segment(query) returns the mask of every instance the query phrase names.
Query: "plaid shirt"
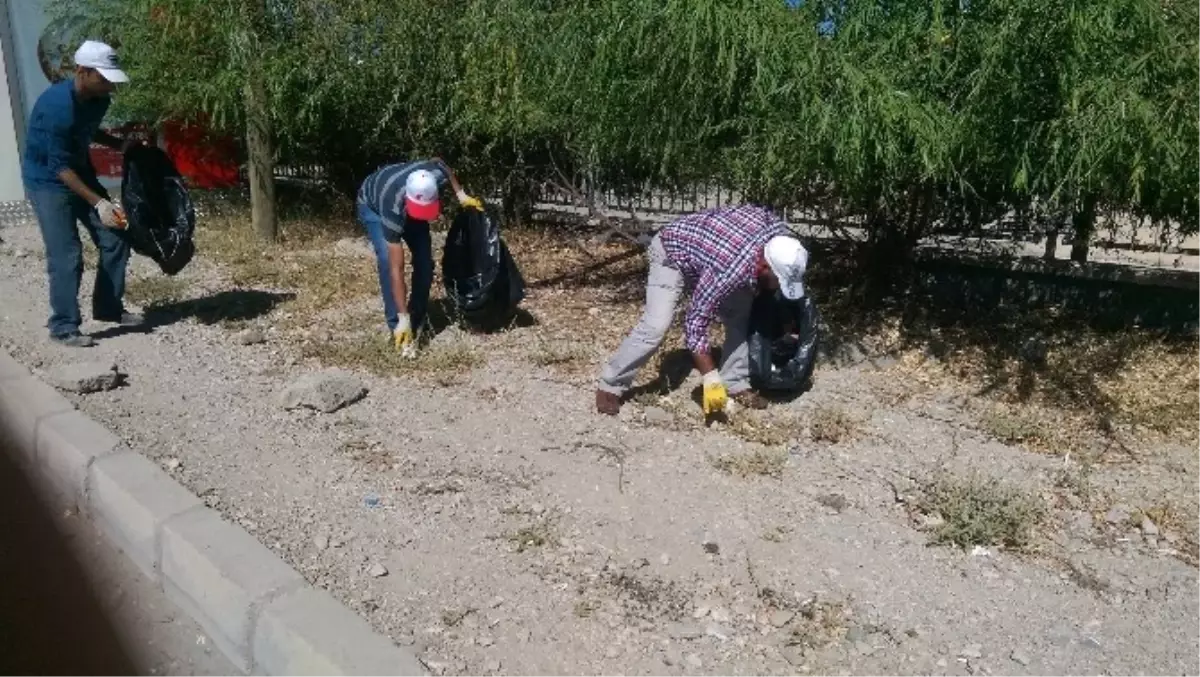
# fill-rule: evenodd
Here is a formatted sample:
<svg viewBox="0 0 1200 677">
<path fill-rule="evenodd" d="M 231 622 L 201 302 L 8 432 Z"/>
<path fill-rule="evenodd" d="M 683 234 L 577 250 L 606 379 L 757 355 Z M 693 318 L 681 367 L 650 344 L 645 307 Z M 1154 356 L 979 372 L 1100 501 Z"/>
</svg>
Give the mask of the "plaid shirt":
<svg viewBox="0 0 1200 677">
<path fill-rule="evenodd" d="M 757 284 L 756 265 L 761 249 L 771 237 L 789 233 L 782 220 L 764 208 L 752 205 L 717 209 L 686 216 L 664 227 L 660 234 L 668 265 L 679 270 L 693 287 L 693 295 L 685 318 L 685 343 L 692 352 L 708 352 L 708 331 L 722 303 L 736 290 Z"/>
</svg>

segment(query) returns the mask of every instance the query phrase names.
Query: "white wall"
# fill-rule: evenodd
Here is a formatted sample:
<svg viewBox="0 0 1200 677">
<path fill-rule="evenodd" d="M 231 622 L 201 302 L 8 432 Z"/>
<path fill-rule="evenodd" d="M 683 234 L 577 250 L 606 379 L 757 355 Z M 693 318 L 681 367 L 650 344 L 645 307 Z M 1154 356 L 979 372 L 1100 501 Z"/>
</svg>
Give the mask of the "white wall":
<svg viewBox="0 0 1200 677">
<path fill-rule="evenodd" d="M 4 12 L 0 19 L 0 202 L 11 202 L 25 199 L 20 174 L 20 155 L 18 141 L 18 133 L 19 121 L 24 119 L 20 97 L 10 82 L 8 74 L 14 72 L 5 58 L 6 53 L 13 53 L 12 35 L 8 30 L 9 0 L 2 0 L 0 4 L 0 12 Z"/>
</svg>

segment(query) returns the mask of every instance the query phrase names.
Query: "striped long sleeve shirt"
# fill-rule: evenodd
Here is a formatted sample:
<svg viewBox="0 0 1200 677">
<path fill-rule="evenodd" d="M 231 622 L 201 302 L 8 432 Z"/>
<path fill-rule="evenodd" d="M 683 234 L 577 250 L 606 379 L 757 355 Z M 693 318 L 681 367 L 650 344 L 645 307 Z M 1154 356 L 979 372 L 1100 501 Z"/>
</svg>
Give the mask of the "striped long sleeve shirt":
<svg viewBox="0 0 1200 677">
<path fill-rule="evenodd" d="M 775 235 L 785 235 L 789 232 L 781 219 L 766 209 L 751 204 L 717 209 L 686 216 L 664 227 L 660 234 L 668 264 L 680 271 L 694 289 L 685 320 L 685 341 L 688 349 L 694 352 L 707 352 L 709 348 L 708 333 L 722 303 L 737 290 L 757 284 L 756 265 L 763 246 Z"/>
</svg>

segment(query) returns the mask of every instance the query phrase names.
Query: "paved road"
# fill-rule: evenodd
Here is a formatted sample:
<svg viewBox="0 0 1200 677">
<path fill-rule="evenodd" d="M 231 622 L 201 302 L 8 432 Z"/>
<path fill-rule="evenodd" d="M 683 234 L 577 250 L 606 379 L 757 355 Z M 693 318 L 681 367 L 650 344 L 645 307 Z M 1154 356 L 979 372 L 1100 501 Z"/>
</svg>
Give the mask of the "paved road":
<svg viewBox="0 0 1200 677">
<path fill-rule="evenodd" d="M 180 608 L 164 596 L 120 551 L 109 543 L 90 520 L 70 511 L 51 512 L 43 507 L 0 443 L 0 582 L 0 659 L 0 674 L 128 674 L 221 675 L 240 674 Z"/>
</svg>

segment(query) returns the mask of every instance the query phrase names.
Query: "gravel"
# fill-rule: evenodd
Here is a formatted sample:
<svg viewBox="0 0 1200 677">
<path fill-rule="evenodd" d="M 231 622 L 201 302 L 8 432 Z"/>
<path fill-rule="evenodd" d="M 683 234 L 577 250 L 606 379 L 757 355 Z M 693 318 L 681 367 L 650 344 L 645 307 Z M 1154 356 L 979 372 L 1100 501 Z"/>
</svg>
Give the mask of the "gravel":
<svg viewBox="0 0 1200 677">
<path fill-rule="evenodd" d="M 864 414 L 861 438 L 790 457 L 781 477 L 733 477 L 710 466 L 712 454 L 751 454 L 764 448 L 739 438 L 735 427 L 657 426 L 593 415 L 593 377 L 534 366 L 527 351 L 545 331 L 569 331 L 538 315 L 541 324 L 476 338 L 486 362 L 447 381 L 420 374 L 379 377 L 347 370 L 354 402 L 281 409 L 281 391 L 325 367 L 305 356 L 283 306 L 244 321 L 273 326 L 268 345 L 241 346 L 224 327 L 191 319 L 100 340 L 87 357 L 120 365 L 130 375 L 127 387 L 69 398 L 133 449 L 160 463 L 180 459 L 172 475 L 233 522 L 254 524 L 253 535 L 387 636 L 413 638 L 413 650 L 443 672 L 477 672 L 498 659 L 507 674 L 654 673 L 676 647 L 674 671 L 731 674 L 795 673 L 907 674 L 930 672 L 937 657 L 992 636 L 1037 657 L 1037 670 L 1049 674 L 1198 674 L 1193 632 L 1200 621 L 1195 567 L 1144 547 L 1112 548 L 1100 539 L 1072 540 L 1070 553 L 1055 546 L 1069 517 L 1052 499 L 1061 459 L 1008 446 L 932 416 L 936 402 L 963 402 L 955 421 L 983 408 L 972 394 L 916 382 L 904 402 L 881 395 L 877 383 L 905 381 L 904 362 L 884 373 L 865 363 L 850 371 L 819 364 L 812 391 L 762 414 L 803 425 L 817 406 L 834 405 Z M 931 546 L 883 479 L 926 478 L 938 473 L 991 476 L 1045 498 L 1050 515 L 1037 546 L 1047 557 L 1021 557 L 991 546 L 992 557 L 971 559 L 969 551 Z M 1095 464 L 1088 479 L 1094 493 L 1124 505 L 1176 505 L 1187 515 L 1196 505 L 1197 457 L 1190 445 L 1166 441 L 1134 460 Z M 0 339 L 20 362 L 47 370 L 79 361 L 81 354 L 45 340 L 45 282 L 43 270 L 0 254 Z M 200 256 L 181 276 L 193 298 L 260 292 L 237 287 Z M 869 623 L 899 643 L 878 641 L 869 656 L 838 640 L 847 628 Z M 799 614 L 780 627 L 747 623 L 778 610 L 806 610 L 814 598 L 820 608 L 843 609 L 815 623 Z M 1100 596 L 1081 578 L 1059 575 L 1066 555 L 1115 586 Z M 36 227 L 5 229 L 15 246 L 40 251 Z M 530 308 L 559 297 L 569 303 L 576 290 L 530 288 Z M 1086 647 L 1082 627 L 1093 618 L 1103 622 L 1103 651 Z M 837 514 L 819 508 L 818 497 L 838 494 L 854 508 Z M 374 275 L 369 258 L 342 257 L 336 261 Z M 134 276 L 162 275 L 137 257 L 130 265 Z M 688 406 L 694 375 L 670 396 Z M 377 303 L 345 305 L 379 320 Z M 731 633 L 728 642 L 704 634 L 711 624 Z M 688 618 L 699 603 L 709 608 L 701 621 Z M 453 488 L 439 494 L 416 491 L 420 485 Z M 390 574 L 372 578 L 370 568 L 386 563 Z M 606 664 L 605 653 L 616 644 L 620 658 Z M 486 648 L 470 640 L 483 634 L 495 641 Z M 363 496 L 379 495 L 377 507 L 364 507 Z M 980 575 L 984 562 L 1003 576 Z M 915 639 L 902 630 L 928 629 Z M 633 568 L 645 558 L 660 565 Z"/>
</svg>

